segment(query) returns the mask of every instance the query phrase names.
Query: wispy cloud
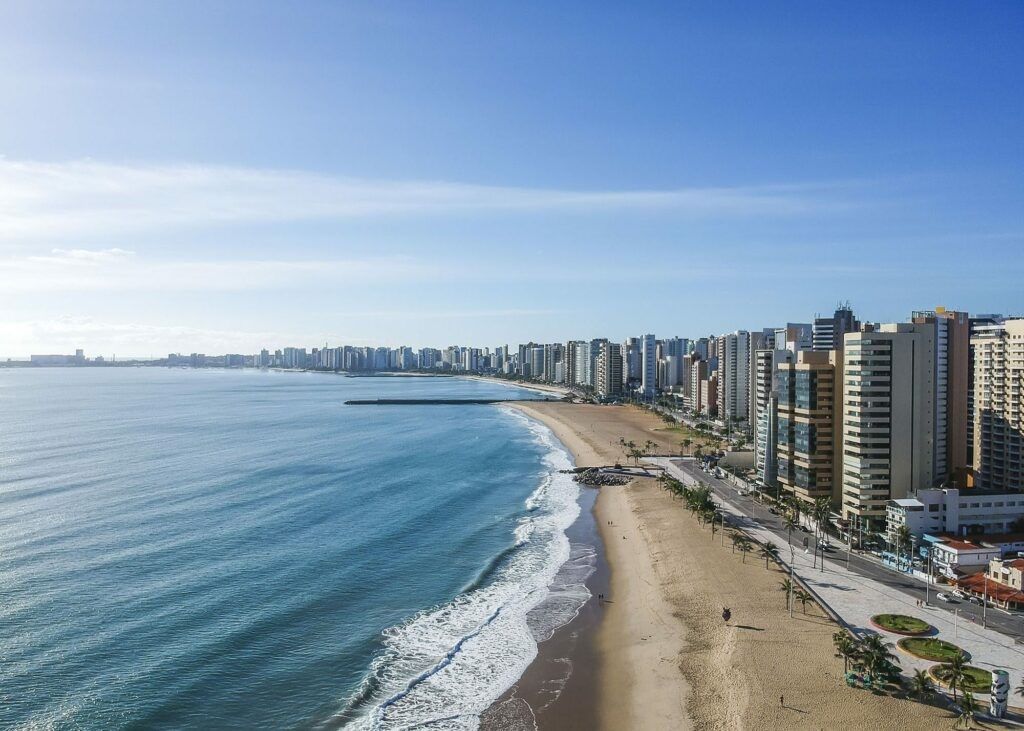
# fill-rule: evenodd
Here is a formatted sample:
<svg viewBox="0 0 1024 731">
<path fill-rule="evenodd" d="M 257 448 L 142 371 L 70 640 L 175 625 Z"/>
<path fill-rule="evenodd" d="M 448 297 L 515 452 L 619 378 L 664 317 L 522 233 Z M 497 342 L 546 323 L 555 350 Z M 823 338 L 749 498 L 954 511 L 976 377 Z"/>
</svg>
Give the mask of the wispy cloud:
<svg viewBox="0 0 1024 731">
<path fill-rule="evenodd" d="M 731 216 L 790 216 L 848 207 L 851 203 L 842 199 L 843 185 L 831 184 L 701 187 L 666 190 L 570 190 L 493 186 L 440 181 L 391 181 L 356 179 L 299 171 L 192 165 L 129 165 L 87 161 L 52 163 L 0 159 L 0 237 L 112 234 L 175 227 L 322 219 L 487 212 L 654 210 L 698 217 Z"/>
<path fill-rule="evenodd" d="M 51 254 L 0 258 L 0 279 L 6 293 L 95 292 L 239 291 L 313 287 L 323 285 L 335 288 L 347 285 L 375 282 L 386 284 L 419 281 L 439 282 L 460 275 L 459 267 L 405 256 L 302 260 L 266 259 L 201 260 L 186 261 L 145 258 L 120 249 L 92 250 L 81 249 L 71 250 L 54 249 Z"/>
</svg>

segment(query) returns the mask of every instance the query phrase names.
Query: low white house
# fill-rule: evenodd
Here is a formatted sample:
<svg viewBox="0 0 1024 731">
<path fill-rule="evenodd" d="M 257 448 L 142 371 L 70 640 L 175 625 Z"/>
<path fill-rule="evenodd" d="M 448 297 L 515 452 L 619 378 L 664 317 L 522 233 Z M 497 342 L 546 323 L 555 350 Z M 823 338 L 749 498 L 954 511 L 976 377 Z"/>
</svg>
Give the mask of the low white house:
<svg viewBox="0 0 1024 731">
<path fill-rule="evenodd" d="M 914 497 L 887 501 L 887 530 L 892 541 L 899 526 L 906 525 L 912 534 L 919 536 L 924 534 L 981 535 L 1005 534 L 1012 532 L 1014 523 L 1024 517 L 1024 493 L 1008 493 L 977 489 L 935 488 L 918 491 Z"/>
</svg>

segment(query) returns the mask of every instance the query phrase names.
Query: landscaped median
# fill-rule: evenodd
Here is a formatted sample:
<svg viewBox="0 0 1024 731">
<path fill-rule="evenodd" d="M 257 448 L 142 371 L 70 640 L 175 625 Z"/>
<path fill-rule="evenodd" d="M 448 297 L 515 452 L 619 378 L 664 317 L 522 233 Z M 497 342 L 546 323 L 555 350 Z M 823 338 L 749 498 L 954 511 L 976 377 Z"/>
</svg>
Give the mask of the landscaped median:
<svg viewBox="0 0 1024 731">
<path fill-rule="evenodd" d="M 923 620 L 906 615 L 896 614 L 879 614 L 871 617 L 871 624 L 878 628 L 894 633 L 913 637 L 928 634 L 934 631 L 933 627 Z"/>
<path fill-rule="evenodd" d="M 966 682 L 960 689 L 962 691 L 966 690 L 972 693 L 986 693 L 991 691 L 992 673 L 987 670 L 969 665 L 964 667 Z M 950 670 L 949 665 L 935 665 L 928 669 L 929 675 L 944 686 L 948 687 L 948 677 Z"/>
<path fill-rule="evenodd" d="M 945 663 L 951 662 L 958 655 L 962 656 L 965 661 L 970 659 L 969 653 L 954 644 L 935 638 L 914 637 L 898 640 L 897 647 L 901 650 L 917 658 L 934 662 Z"/>
</svg>

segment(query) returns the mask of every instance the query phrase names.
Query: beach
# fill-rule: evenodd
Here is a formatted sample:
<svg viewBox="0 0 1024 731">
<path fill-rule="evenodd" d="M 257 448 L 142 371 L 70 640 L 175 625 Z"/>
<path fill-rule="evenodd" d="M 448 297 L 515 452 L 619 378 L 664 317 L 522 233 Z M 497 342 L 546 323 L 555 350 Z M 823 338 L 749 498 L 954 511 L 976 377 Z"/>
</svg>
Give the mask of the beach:
<svg viewBox="0 0 1024 731">
<path fill-rule="evenodd" d="M 565 627 L 565 635 L 577 634 L 576 652 L 587 659 L 588 671 L 535 719 L 539 728 L 663 729 L 820 728 L 929 729 L 951 724 L 951 712 L 938 707 L 849 688 L 844 684 L 842 660 L 835 657 L 831 635 L 840 629 L 813 603 L 790 618 L 779 583 L 785 574 L 752 551 L 744 559 L 720 533 L 713 536 L 651 477 L 636 479 L 626 486 L 601 487 L 593 511 L 609 570 L 590 587 L 595 596 L 587 606 L 597 611 L 597 619 L 581 628 Z M 516 408 L 549 426 L 574 456 L 577 466 L 599 466 L 625 460 L 618 441 L 655 442 L 655 453 L 679 454 L 675 433 L 653 414 L 634 407 L 557 403 L 519 403 Z M 733 611 L 728 626 L 721 618 L 723 606 Z M 601 592 L 609 601 L 596 601 Z"/>
</svg>

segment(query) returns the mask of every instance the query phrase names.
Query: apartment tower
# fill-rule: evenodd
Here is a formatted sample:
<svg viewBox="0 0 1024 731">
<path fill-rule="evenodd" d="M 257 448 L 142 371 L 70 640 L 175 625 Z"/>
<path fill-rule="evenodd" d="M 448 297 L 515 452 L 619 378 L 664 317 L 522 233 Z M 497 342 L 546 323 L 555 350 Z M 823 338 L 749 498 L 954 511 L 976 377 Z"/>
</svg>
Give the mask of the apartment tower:
<svg viewBox="0 0 1024 731">
<path fill-rule="evenodd" d="M 973 459 L 976 483 L 983 488 L 1007 491 L 1024 489 L 1024 382 L 1024 319 L 1011 319 L 979 331 L 971 340 L 974 351 L 974 454 Z"/>
<path fill-rule="evenodd" d="M 842 515 L 870 529 L 884 527 L 887 500 L 907 497 L 919 489 L 930 488 L 934 481 L 934 397 L 935 329 L 926 325 L 900 323 L 871 327 L 845 336 L 843 370 L 843 446 Z"/>
<path fill-rule="evenodd" d="M 839 499 L 842 458 L 842 438 L 841 409 L 837 407 L 842 398 L 843 351 L 835 350 L 826 352 L 803 350 L 789 356 L 776 364 L 777 427 L 776 438 L 777 462 L 777 480 L 780 487 L 808 504 L 824 496 L 835 502 Z"/>
</svg>

